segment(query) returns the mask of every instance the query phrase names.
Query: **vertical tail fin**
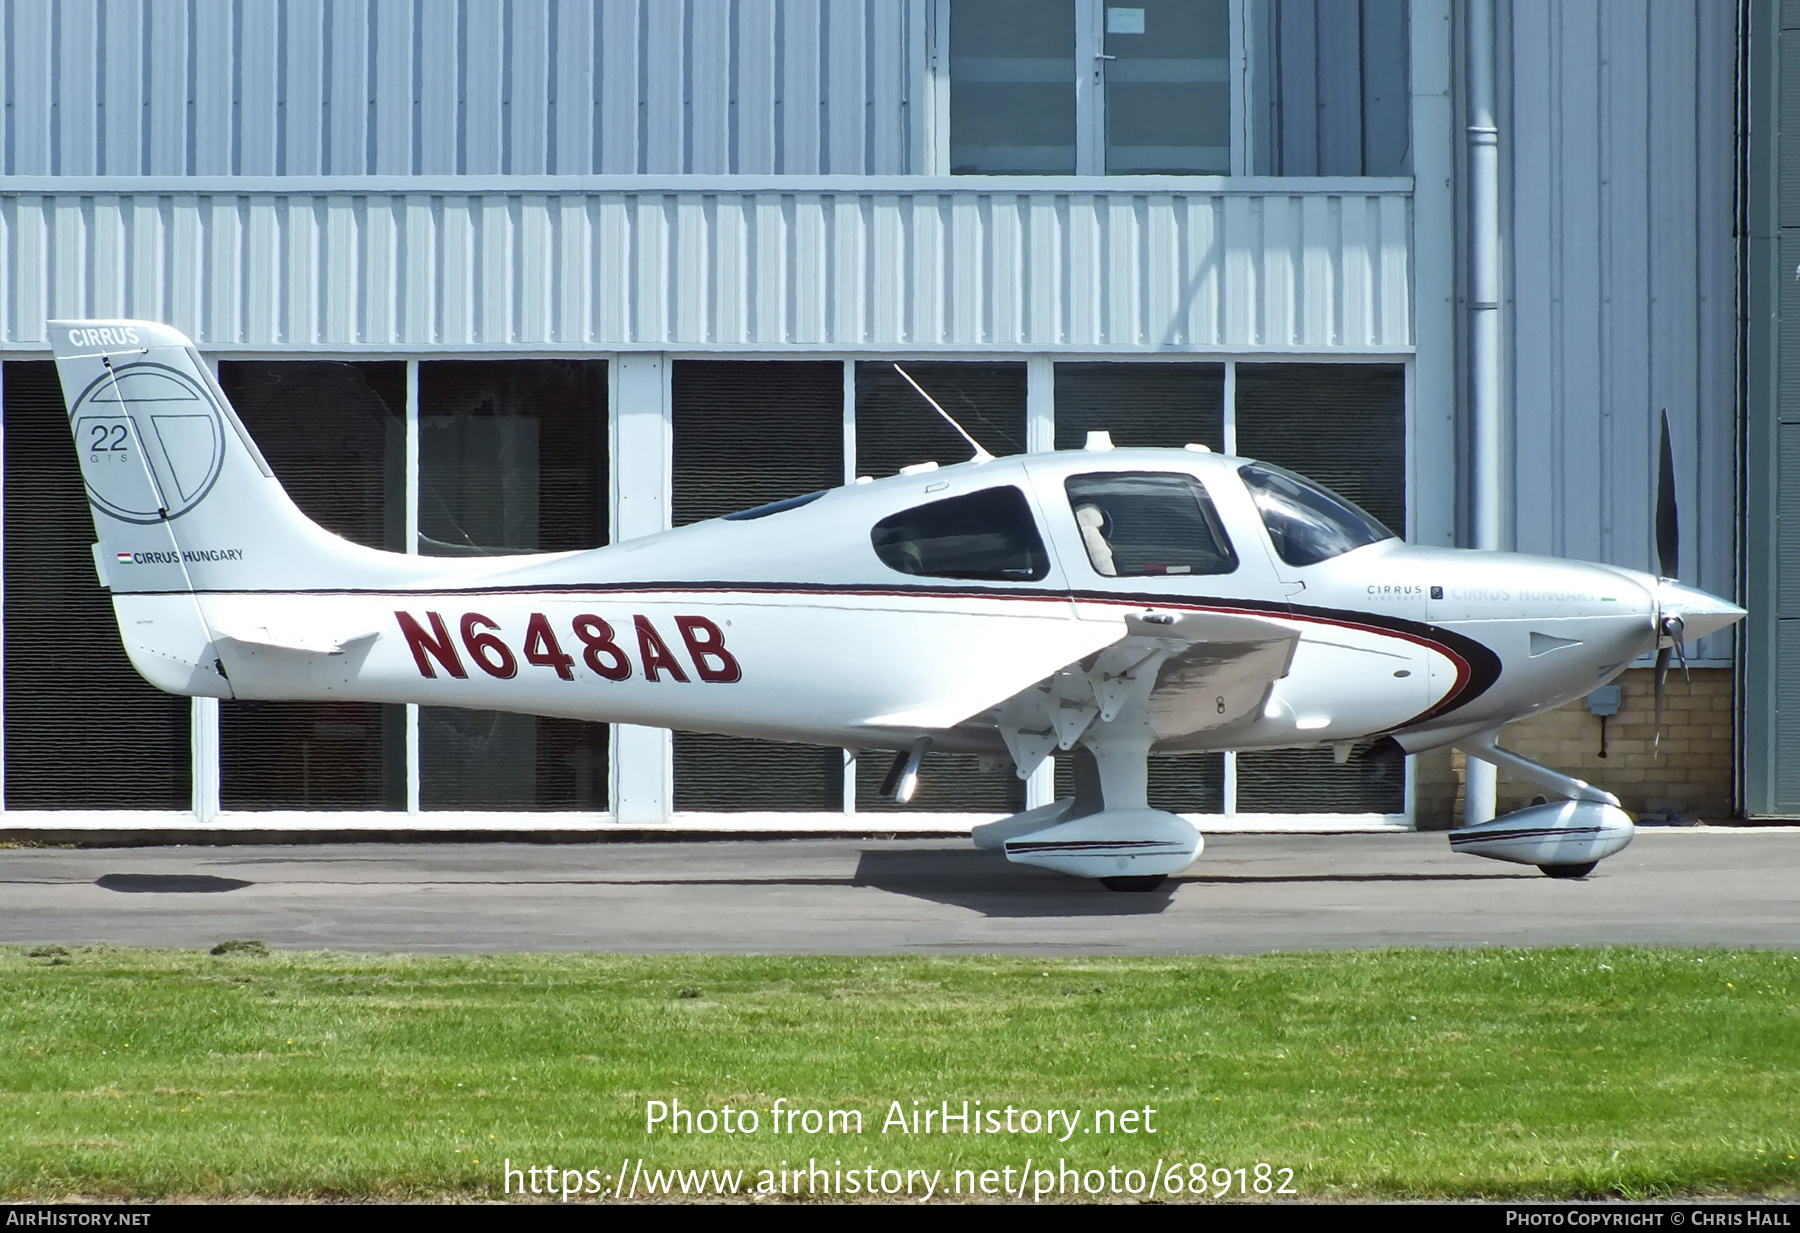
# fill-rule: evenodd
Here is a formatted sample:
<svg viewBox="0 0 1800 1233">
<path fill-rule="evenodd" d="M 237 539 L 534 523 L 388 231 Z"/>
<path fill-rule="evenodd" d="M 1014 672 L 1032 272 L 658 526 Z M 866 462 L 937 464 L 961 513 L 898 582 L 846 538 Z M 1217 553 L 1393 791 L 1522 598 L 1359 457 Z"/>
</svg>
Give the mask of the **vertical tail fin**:
<svg viewBox="0 0 1800 1233">
<path fill-rule="evenodd" d="M 122 638 L 136 668 L 155 685 L 175 693 L 231 696 L 198 595 L 214 592 L 287 591 L 392 586 L 431 568 L 417 558 L 365 548 L 337 537 L 306 518 L 287 496 L 189 340 L 170 326 L 138 321 L 51 321 L 53 349 L 98 540 L 95 551 L 102 578 L 112 590 Z"/>
<path fill-rule="evenodd" d="M 353 545 L 313 524 L 289 499 L 189 340 L 170 326 L 138 321 L 65 321 L 50 323 L 58 371 L 99 541 L 100 562 L 114 594 L 309 589 L 391 584 L 413 564 L 406 557 Z"/>
</svg>

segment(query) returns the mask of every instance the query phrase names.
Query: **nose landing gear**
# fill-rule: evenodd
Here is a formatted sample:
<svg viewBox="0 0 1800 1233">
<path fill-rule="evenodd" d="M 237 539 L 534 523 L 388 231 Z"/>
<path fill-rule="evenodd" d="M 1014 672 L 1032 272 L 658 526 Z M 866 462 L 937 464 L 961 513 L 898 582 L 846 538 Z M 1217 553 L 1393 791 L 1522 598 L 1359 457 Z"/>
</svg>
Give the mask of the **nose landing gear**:
<svg viewBox="0 0 1800 1233">
<path fill-rule="evenodd" d="M 1542 798 L 1527 807 L 1480 824 L 1448 833 L 1453 851 L 1538 867 L 1546 876 L 1561 880 L 1582 879 L 1593 871 L 1599 860 L 1618 852 L 1630 843 L 1636 828 L 1615 797 L 1584 782 L 1497 747 L 1497 733 L 1490 733 L 1459 746 L 1467 755 L 1503 768 L 1569 799 L 1546 801 Z"/>
</svg>

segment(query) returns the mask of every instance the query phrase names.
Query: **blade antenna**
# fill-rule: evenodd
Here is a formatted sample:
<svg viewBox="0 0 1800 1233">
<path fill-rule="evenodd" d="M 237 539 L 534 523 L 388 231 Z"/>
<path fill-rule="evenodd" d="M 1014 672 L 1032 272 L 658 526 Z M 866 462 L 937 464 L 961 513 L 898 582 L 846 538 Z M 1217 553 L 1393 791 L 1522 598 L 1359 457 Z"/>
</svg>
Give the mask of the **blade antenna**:
<svg viewBox="0 0 1800 1233">
<path fill-rule="evenodd" d="M 893 367 L 927 402 L 974 450 L 972 461 L 981 462 L 992 461 L 994 456 L 989 453 L 898 363 L 894 363 Z"/>
</svg>

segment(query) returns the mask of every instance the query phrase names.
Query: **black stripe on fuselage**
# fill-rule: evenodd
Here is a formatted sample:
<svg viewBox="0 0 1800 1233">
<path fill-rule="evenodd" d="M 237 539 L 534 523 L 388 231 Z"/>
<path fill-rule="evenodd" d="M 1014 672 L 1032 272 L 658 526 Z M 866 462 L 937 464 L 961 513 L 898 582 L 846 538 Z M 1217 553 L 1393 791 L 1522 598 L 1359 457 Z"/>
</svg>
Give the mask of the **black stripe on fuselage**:
<svg viewBox="0 0 1800 1233">
<path fill-rule="evenodd" d="M 1587 827 L 1564 828 L 1554 827 L 1528 828 L 1460 835 L 1454 832 L 1449 835 L 1452 847 L 1473 845 L 1501 841 L 1512 841 L 1524 839 L 1558 838 L 1575 836 L 1604 834 L 1605 827 Z"/>
<path fill-rule="evenodd" d="M 1134 607 L 1153 606 L 1163 609 L 1268 615 L 1394 635 L 1440 651 L 1461 667 L 1456 684 L 1435 706 L 1390 729 L 1397 731 L 1447 715 L 1481 697 L 1500 678 L 1501 657 L 1479 641 L 1454 631 L 1389 615 L 1244 598 L 1016 587 L 839 583 L 703 582 L 659 581 L 651 582 L 507 585 L 423 588 L 316 588 L 285 590 L 118 591 L 118 596 L 188 594 L 203 596 L 325 596 L 348 595 L 410 597 L 449 595 L 553 595 L 696 594 L 829 595 L 928 598 L 970 598 L 1048 602 L 1095 602 Z"/>
</svg>

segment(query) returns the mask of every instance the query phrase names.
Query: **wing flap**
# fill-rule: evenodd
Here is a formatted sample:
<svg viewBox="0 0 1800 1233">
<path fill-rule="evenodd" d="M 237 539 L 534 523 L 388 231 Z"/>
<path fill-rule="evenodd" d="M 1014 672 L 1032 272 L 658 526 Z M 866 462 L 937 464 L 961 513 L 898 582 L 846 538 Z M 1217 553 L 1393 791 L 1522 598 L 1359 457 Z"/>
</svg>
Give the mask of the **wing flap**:
<svg viewBox="0 0 1800 1233">
<path fill-rule="evenodd" d="M 1178 617 L 1173 625 L 1149 626 L 1140 618 L 1127 620 L 1134 633 L 1127 641 L 1161 641 L 1168 653 L 1159 666 L 1155 684 L 1146 701 L 1148 717 L 1158 739 L 1171 739 L 1252 722 L 1259 718 L 1276 681 L 1287 675 L 1300 636 L 1296 629 L 1267 619 L 1232 614 L 1191 613 Z"/>
</svg>

